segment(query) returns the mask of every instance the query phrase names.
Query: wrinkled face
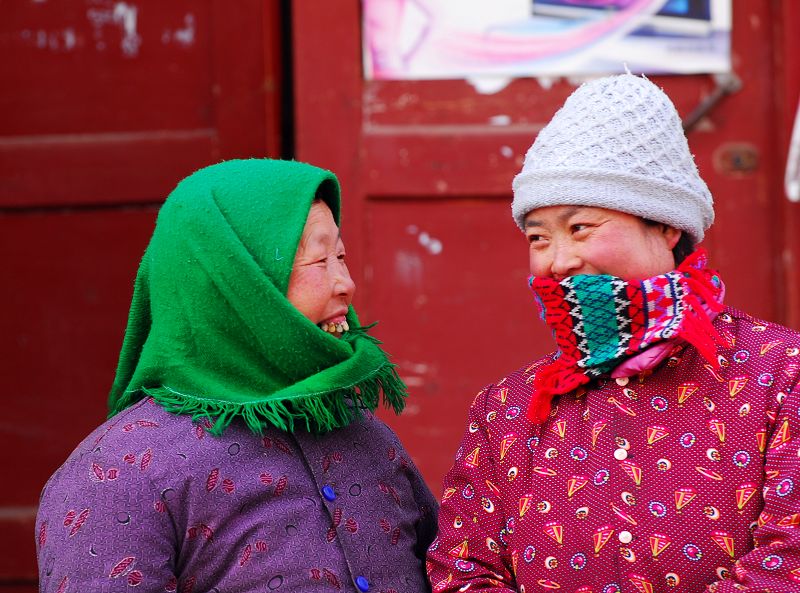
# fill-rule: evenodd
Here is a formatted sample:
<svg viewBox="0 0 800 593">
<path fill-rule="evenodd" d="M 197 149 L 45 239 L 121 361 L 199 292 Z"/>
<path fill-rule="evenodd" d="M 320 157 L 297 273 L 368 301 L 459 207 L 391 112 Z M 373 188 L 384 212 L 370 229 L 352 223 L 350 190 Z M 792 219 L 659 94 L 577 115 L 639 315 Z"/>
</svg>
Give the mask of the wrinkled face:
<svg viewBox="0 0 800 593">
<path fill-rule="evenodd" d="M 532 275 L 552 278 L 558 281 L 579 274 L 608 274 L 628 280 L 641 280 L 670 271 L 676 266 L 671 251 L 680 238 L 681 231 L 665 225 L 648 225 L 640 218 L 623 212 L 593 207 L 563 206 L 551 206 L 532 210 L 525 216 L 525 233 L 529 242 L 530 271 Z"/>
<path fill-rule="evenodd" d="M 345 316 L 352 301 L 355 285 L 349 274 L 345 261 L 345 251 L 343 243 L 329 207 L 322 202 L 314 202 L 309 213 L 295 258 L 287 292 L 287 298 L 302 314 L 323 329 L 339 337 L 346 330 Z"/>
</svg>

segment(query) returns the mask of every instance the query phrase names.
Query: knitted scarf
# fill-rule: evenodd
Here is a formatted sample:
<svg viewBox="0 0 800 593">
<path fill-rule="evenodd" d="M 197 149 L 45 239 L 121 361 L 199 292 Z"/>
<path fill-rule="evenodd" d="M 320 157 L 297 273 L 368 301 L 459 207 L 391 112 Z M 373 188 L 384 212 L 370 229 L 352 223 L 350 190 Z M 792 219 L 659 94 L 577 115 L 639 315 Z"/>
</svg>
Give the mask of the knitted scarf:
<svg viewBox="0 0 800 593">
<path fill-rule="evenodd" d="M 716 346 L 724 341 L 712 326 L 708 313 L 721 311 L 724 286 L 717 273 L 707 268 L 707 256 L 704 250 L 696 250 L 676 270 L 641 281 L 628 281 L 609 275 L 579 275 L 559 281 L 545 277 L 532 277 L 529 282 L 536 296 L 542 319 L 552 330 L 558 349 L 555 359 L 536 370 L 532 399 L 528 411 L 528 418 L 535 423 L 542 423 L 549 416 L 551 399 L 555 395 L 567 393 L 612 370 L 625 360 L 659 343 L 680 339 L 692 344 L 714 368 L 718 368 Z"/>
<path fill-rule="evenodd" d="M 219 434 L 238 416 L 257 434 L 268 424 L 289 432 L 299 426 L 315 433 L 347 425 L 362 408 L 375 409 L 381 399 L 398 414 L 403 408 L 407 390 L 376 340 L 368 335 L 351 307 L 346 317 L 351 330 L 338 340 L 305 317 L 285 298 L 294 259 L 312 202 L 318 196 L 330 207 L 338 226 L 340 219 L 339 183 L 332 173 L 303 163 L 262 159 L 227 161 L 201 170 L 184 179 L 167 199 L 159 213 L 154 232 L 137 273 L 130 312 L 115 379 L 109 397 L 110 416 L 148 395 L 172 413 L 213 420 L 213 434 Z"/>
</svg>

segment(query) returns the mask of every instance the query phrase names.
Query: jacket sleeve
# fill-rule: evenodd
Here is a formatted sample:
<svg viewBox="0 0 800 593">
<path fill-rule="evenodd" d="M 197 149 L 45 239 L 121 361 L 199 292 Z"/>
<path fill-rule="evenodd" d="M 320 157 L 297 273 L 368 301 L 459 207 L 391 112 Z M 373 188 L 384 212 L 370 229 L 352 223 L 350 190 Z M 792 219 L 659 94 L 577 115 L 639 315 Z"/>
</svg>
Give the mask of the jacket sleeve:
<svg viewBox="0 0 800 593">
<path fill-rule="evenodd" d="M 765 453 L 765 471 L 766 478 L 763 491 L 763 509 L 753 535 L 755 548 L 737 559 L 729 576 L 708 586 L 709 593 L 754 593 L 758 592 L 785 593 L 800 591 L 800 438 L 800 387 L 795 381 L 794 387 L 778 396 L 781 402 Z"/>
<path fill-rule="evenodd" d="M 178 584 L 172 567 L 175 563 L 176 538 L 168 510 L 149 480 L 137 474 L 136 470 L 103 466 L 101 462 L 82 456 L 68 462 L 50 479 L 42 494 L 36 525 L 36 543 L 41 593 L 61 593 L 67 591 L 122 593 L 135 589 L 139 593 L 152 593 L 177 590 Z"/>
<path fill-rule="evenodd" d="M 485 423 L 487 398 L 494 386 L 479 393 L 469 410 L 469 423 L 457 453 L 455 462 L 445 477 L 444 490 L 438 521 L 438 535 L 428 551 L 427 571 L 434 591 L 438 593 L 454 593 L 468 586 L 471 591 L 516 592 L 516 586 L 503 541 L 506 519 L 501 501 L 492 488 L 497 481 L 495 477 L 495 460 Z"/>
<path fill-rule="evenodd" d="M 426 558 L 426 552 L 436 536 L 437 530 L 438 502 L 433 495 L 416 467 L 412 463 L 413 475 L 412 485 L 415 501 L 420 511 L 420 517 L 417 523 L 416 528 L 417 541 L 415 552 L 418 558 L 424 563 Z"/>
</svg>

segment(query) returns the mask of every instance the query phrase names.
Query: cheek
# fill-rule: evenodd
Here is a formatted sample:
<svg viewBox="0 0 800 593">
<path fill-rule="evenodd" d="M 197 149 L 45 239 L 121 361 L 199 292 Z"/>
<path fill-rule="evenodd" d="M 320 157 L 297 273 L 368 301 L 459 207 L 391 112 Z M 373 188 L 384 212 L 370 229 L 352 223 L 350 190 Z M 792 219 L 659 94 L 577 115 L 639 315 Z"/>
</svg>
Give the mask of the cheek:
<svg viewBox="0 0 800 593">
<path fill-rule="evenodd" d="M 296 269 L 292 274 L 287 291 L 287 299 L 305 316 L 315 322 L 321 321 L 315 318 L 321 314 L 322 302 L 324 293 L 324 282 L 325 274 L 312 268 Z"/>
<path fill-rule="evenodd" d="M 549 267 L 545 253 L 541 251 L 538 252 L 531 249 L 529 252 L 529 269 L 532 276 L 545 276 L 549 274 Z"/>
</svg>

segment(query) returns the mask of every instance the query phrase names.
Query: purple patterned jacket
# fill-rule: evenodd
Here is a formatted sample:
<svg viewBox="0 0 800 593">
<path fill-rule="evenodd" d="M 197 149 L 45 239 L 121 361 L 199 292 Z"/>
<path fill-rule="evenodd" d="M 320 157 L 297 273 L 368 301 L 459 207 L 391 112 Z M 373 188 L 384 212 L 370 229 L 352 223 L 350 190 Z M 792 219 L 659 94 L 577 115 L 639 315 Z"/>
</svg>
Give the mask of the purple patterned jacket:
<svg viewBox="0 0 800 593">
<path fill-rule="evenodd" d="M 49 480 L 43 492 L 37 522 L 37 546 L 42 593 L 130 592 L 230 593 L 249 592 L 421 592 L 430 590 L 424 575 L 424 554 L 435 533 L 436 503 L 394 433 L 370 413 L 350 426 L 320 437 L 269 429 L 260 438 L 234 422 L 221 437 L 213 437 L 188 417 L 169 414 L 148 398 L 115 416 L 88 436 Z"/>
<path fill-rule="evenodd" d="M 800 334 L 785 328 L 758 321 L 728 307 L 713 323 L 734 345 L 719 351 L 721 369 L 709 367 L 693 347 L 685 347 L 651 372 L 628 378 L 600 379 L 582 393 L 562 396 L 544 425 L 533 426 L 525 416 L 535 369 L 546 359 L 518 371 L 478 393 L 470 410 L 468 428 L 445 483 L 438 537 L 429 550 L 428 571 L 435 591 L 602 593 L 798 592 L 800 583 Z"/>
</svg>

